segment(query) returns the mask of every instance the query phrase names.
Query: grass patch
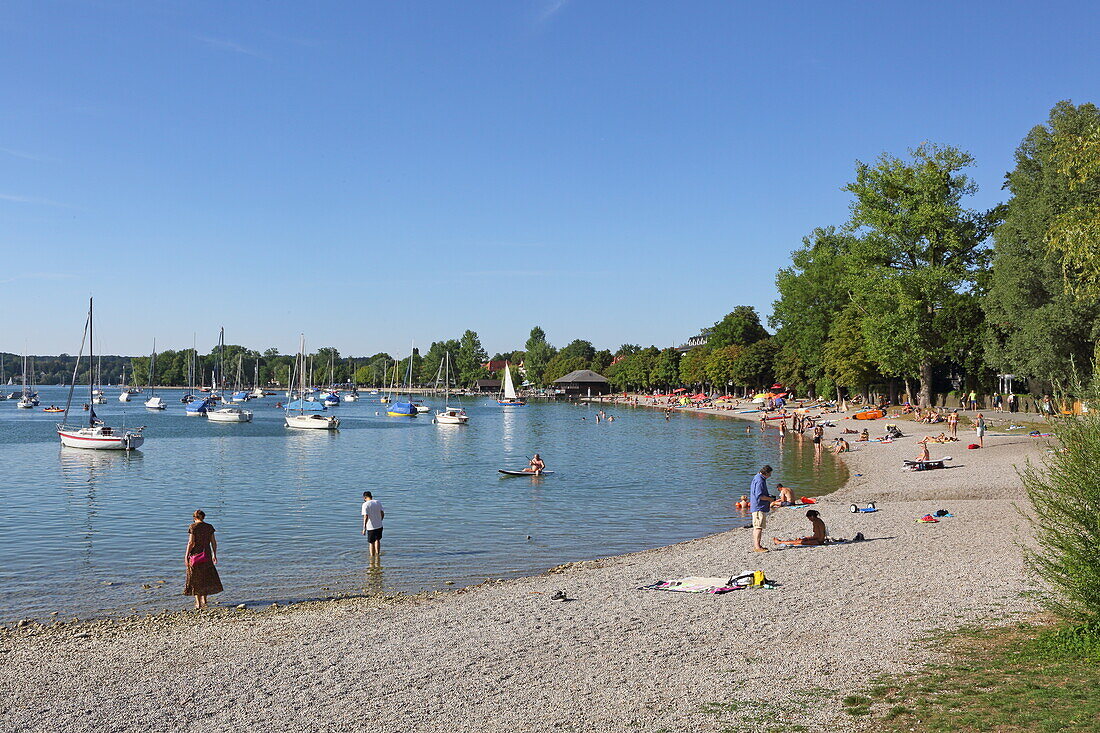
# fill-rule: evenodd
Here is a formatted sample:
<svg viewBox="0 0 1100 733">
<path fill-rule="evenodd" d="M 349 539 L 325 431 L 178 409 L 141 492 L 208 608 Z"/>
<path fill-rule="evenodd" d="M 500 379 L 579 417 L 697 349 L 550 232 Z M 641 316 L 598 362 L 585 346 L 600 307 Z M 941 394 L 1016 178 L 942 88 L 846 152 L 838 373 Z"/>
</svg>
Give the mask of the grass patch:
<svg viewBox="0 0 1100 733">
<path fill-rule="evenodd" d="M 1100 731 L 1100 628 L 1023 624 L 991 630 L 969 631 L 954 637 L 948 647 L 952 658 L 946 663 L 929 665 L 914 676 L 881 679 L 861 694 L 853 694 L 842 699 L 843 710 L 878 731 Z"/>
</svg>

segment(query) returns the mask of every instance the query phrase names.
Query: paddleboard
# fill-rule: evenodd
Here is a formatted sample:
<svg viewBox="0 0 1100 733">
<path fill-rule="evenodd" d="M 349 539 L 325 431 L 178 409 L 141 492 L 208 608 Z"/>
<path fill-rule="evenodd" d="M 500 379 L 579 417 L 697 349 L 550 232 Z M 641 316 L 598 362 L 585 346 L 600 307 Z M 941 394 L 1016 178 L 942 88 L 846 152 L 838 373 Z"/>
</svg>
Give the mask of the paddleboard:
<svg viewBox="0 0 1100 733">
<path fill-rule="evenodd" d="M 542 471 L 540 475 L 530 471 L 498 469 L 498 472 L 506 476 L 542 476 L 551 475 L 555 473 L 554 471 Z"/>
</svg>

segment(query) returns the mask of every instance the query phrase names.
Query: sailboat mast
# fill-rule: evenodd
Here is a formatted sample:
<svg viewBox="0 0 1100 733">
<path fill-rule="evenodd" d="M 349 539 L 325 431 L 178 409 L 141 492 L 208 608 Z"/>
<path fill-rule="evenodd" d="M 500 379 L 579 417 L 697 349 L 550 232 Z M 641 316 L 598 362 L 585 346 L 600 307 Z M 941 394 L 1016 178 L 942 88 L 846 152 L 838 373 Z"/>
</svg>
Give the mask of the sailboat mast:
<svg viewBox="0 0 1100 733">
<path fill-rule="evenodd" d="M 88 326 L 89 344 L 89 365 L 92 364 L 93 353 L 94 349 L 93 312 L 93 298 L 89 297 L 89 304 Z M 93 380 L 90 375 L 89 382 L 89 424 L 94 426 L 94 393 Z M 75 372 L 73 382 L 75 388 Z"/>
</svg>

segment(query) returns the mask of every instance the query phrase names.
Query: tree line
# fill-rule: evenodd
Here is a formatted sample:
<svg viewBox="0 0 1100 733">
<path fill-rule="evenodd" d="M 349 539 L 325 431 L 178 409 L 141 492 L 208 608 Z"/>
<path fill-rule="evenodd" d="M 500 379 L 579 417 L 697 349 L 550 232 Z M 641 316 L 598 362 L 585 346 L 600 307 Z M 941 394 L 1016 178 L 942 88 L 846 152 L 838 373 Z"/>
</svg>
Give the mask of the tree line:
<svg viewBox="0 0 1100 733">
<path fill-rule="evenodd" d="M 580 338 L 556 349 L 539 326 L 532 328 L 523 348 L 491 357 L 524 368 L 516 377 L 540 388 L 577 369 L 590 369 L 606 376 L 616 389 L 658 390 L 682 386 L 723 392 L 766 388 L 776 381 L 812 397 L 884 392 L 894 399 L 902 393 L 930 405 L 933 394 L 952 390 L 997 390 L 999 375 L 1014 375 L 1016 383 L 1062 392 L 1071 383 L 1092 380 L 1100 337 L 1100 115 L 1095 104 L 1055 104 L 1046 121 L 1027 132 L 1015 153 L 1015 167 L 1004 176 L 1008 200 L 984 211 L 969 206 L 977 187 L 966 172 L 976 163 L 968 153 L 947 145 L 922 144 L 904 157 L 885 153 L 872 162 L 857 162 L 853 178 L 842 188 L 851 194 L 846 221 L 813 229 L 792 254 L 791 265 L 777 272 L 770 334 L 754 308 L 740 305 L 702 333 L 704 344 L 688 349 L 624 344 L 612 353 Z M 445 353 L 451 355 L 453 384 L 464 388 L 493 375 L 485 367 L 491 361 L 475 331 L 467 330 L 457 338 L 437 341 L 406 356 L 346 357 L 330 346 L 312 353 L 313 384 L 433 384 Z M 261 385 L 287 385 L 296 357 L 232 344 L 224 349 L 226 380 L 233 383 L 240 363 L 242 384 L 251 385 L 257 368 Z M 162 351 L 157 357 L 157 384 L 186 387 L 191 349 Z M 134 385 L 148 383 L 149 357 L 103 356 L 103 381 L 116 382 L 125 366 Z M 73 356 L 35 357 L 34 377 L 39 384 L 66 382 L 72 377 Z M 211 379 L 219 363 L 216 349 L 196 357 L 198 384 Z M 6 374 L 19 376 L 20 356 L 5 353 Z M 87 365 L 77 381 L 87 380 Z"/>
</svg>

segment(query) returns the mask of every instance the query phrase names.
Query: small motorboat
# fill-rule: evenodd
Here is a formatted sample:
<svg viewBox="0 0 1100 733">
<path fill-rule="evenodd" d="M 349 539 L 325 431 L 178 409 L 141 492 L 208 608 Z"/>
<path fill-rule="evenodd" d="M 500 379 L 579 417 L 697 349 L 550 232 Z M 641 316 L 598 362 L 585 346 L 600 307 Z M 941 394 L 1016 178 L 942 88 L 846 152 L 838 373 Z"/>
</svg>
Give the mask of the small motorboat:
<svg viewBox="0 0 1100 733">
<path fill-rule="evenodd" d="M 148 409 L 153 410 L 166 410 L 167 405 L 161 397 L 157 396 L 152 396 L 144 402 L 144 406 Z"/>
<path fill-rule="evenodd" d="M 49 413 L 64 413 L 64 408 L 59 407 L 51 405 L 50 407 L 43 408 L 43 411 Z"/>
</svg>

